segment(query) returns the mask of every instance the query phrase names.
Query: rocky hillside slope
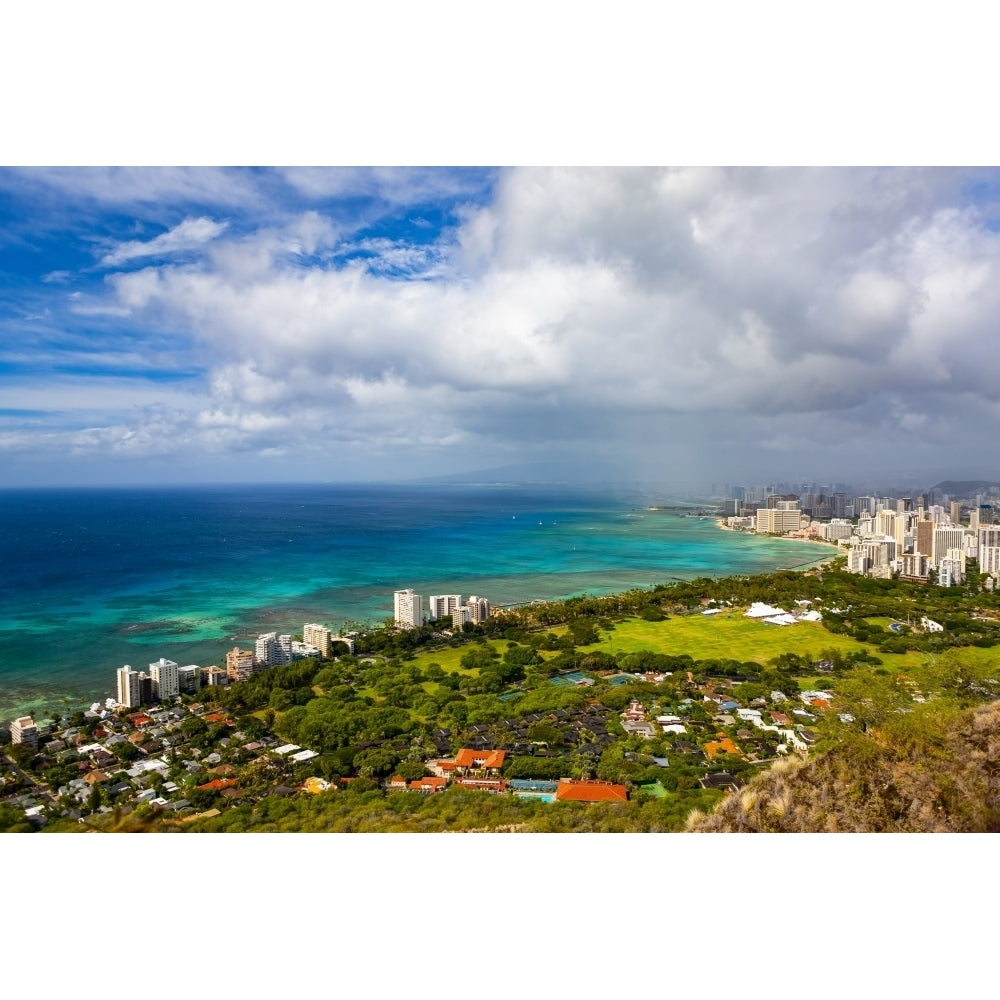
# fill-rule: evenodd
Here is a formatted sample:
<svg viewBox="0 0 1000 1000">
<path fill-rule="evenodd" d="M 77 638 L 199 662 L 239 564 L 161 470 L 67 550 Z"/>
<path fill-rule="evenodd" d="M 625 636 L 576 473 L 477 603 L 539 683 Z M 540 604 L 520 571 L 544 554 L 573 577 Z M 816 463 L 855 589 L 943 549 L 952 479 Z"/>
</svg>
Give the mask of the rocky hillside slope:
<svg viewBox="0 0 1000 1000">
<path fill-rule="evenodd" d="M 916 718 L 900 716 L 884 727 L 857 734 L 812 761 L 781 761 L 742 791 L 729 796 L 710 814 L 693 813 L 686 826 L 692 832 L 1000 832 L 1000 705 L 999 701 L 971 709 L 928 711 Z"/>
</svg>

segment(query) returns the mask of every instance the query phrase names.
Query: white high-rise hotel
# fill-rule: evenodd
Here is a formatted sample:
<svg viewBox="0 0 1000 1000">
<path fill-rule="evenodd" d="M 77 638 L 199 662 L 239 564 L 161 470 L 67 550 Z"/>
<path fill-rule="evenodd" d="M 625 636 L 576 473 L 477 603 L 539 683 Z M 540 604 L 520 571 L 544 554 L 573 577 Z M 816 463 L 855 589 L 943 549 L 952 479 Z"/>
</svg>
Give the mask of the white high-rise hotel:
<svg viewBox="0 0 1000 1000">
<path fill-rule="evenodd" d="M 127 708 L 135 708 L 141 705 L 141 676 L 139 672 L 133 670 L 130 665 L 125 665 L 117 671 L 117 700 L 119 704 Z"/>
<path fill-rule="evenodd" d="M 459 628 L 465 623 L 481 624 L 490 616 L 490 605 L 488 599 L 472 595 L 464 605 L 459 594 L 433 595 L 428 598 L 428 619 L 432 622 L 451 615 L 453 627 Z M 422 598 L 409 590 L 395 592 L 395 622 L 410 628 L 423 623 Z M 412 601 L 418 602 L 415 617 Z"/>
<path fill-rule="evenodd" d="M 423 606 L 422 597 L 411 589 L 406 589 L 394 592 L 394 616 L 396 624 L 402 627 L 411 628 L 423 625 Z"/>
<path fill-rule="evenodd" d="M 152 681 L 153 700 L 162 701 L 170 697 L 176 697 L 179 693 L 179 669 L 177 663 L 161 657 L 157 662 L 149 664 L 149 674 Z"/>
<path fill-rule="evenodd" d="M 456 608 L 462 604 L 460 595 L 431 595 L 428 600 L 428 616 L 429 620 L 434 621 L 453 614 Z"/>
</svg>

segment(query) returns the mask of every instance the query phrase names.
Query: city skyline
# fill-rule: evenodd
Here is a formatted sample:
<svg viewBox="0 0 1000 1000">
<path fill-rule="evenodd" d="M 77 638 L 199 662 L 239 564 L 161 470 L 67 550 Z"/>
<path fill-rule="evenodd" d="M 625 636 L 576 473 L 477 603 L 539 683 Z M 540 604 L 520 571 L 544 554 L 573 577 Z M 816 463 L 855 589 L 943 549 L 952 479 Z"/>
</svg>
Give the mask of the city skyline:
<svg viewBox="0 0 1000 1000">
<path fill-rule="evenodd" d="M 991 446 L 1000 406 L 994 394 L 1000 360 L 990 345 L 1000 293 L 1000 173 L 980 168 L 548 168 L 7 168 L 0 171 L 0 270 L 3 274 L 0 439 L 9 485 L 264 481 L 394 481 L 502 468 L 543 470 L 552 480 L 694 481 L 827 478 L 854 482 L 993 477 Z"/>
</svg>

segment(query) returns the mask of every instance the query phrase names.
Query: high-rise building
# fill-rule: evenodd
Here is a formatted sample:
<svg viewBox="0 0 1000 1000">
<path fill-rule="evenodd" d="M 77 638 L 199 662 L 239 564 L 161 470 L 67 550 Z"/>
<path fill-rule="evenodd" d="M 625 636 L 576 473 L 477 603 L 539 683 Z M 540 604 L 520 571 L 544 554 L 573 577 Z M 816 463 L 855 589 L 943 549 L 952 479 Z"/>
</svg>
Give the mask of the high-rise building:
<svg viewBox="0 0 1000 1000">
<path fill-rule="evenodd" d="M 945 558 L 948 550 L 952 548 L 960 548 L 963 543 L 964 531 L 960 528 L 937 528 L 934 533 L 932 563 L 937 567 L 940 563 L 941 559 Z"/>
<path fill-rule="evenodd" d="M 870 561 L 869 564 L 870 568 L 887 567 L 897 559 L 897 546 L 894 538 L 886 536 L 880 537 L 875 537 L 861 541 L 861 547 Z"/>
<path fill-rule="evenodd" d="M 303 628 L 303 642 L 315 646 L 322 657 L 330 657 L 331 647 L 331 634 L 329 629 L 322 625 L 318 624 L 305 624 Z"/>
<path fill-rule="evenodd" d="M 454 609 L 462 603 L 460 595 L 431 595 L 428 600 L 428 620 L 435 621 L 448 616 L 453 616 Z"/>
<path fill-rule="evenodd" d="M 294 658 L 292 645 L 293 641 L 291 634 L 281 634 L 277 636 L 277 663 L 274 665 L 282 665 L 292 663 Z"/>
<path fill-rule="evenodd" d="M 897 515 L 896 511 L 883 508 L 876 514 L 874 529 L 875 533 L 879 535 L 886 535 L 895 537 L 896 533 L 896 527 Z"/>
<path fill-rule="evenodd" d="M 178 663 L 161 657 L 159 661 L 149 664 L 149 675 L 152 682 L 153 699 L 157 701 L 163 701 L 168 698 L 176 697 L 179 693 Z"/>
<path fill-rule="evenodd" d="M 24 744 L 36 748 L 38 744 L 38 733 L 37 728 L 31 717 L 21 717 L 14 720 L 10 725 L 10 730 L 11 740 L 13 744 Z"/>
<path fill-rule="evenodd" d="M 487 598 L 471 595 L 465 605 L 470 609 L 471 619 L 474 623 L 481 624 L 489 618 L 490 614 L 490 604 Z"/>
<path fill-rule="evenodd" d="M 117 700 L 120 705 L 129 708 L 138 708 L 142 703 L 142 695 L 140 679 L 141 675 L 128 664 L 117 670 Z"/>
<path fill-rule="evenodd" d="M 927 582 L 929 570 L 929 557 L 918 553 L 912 553 L 901 556 L 901 578 L 918 582 Z"/>
<path fill-rule="evenodd" d="M 212 665 L 202 668 L 202 682 L 204 686 L 214 686 L 225 687 L 229 682 L 227 671 L 216 665 Z"/>
<path fill-rule="evenodd" d="M 245 650 L 238 647 L 235 647 L 226 654 L 226 670 L 227 678 L 231 681 L 238 681 L 247 679 L 254 672 L 255 662 L 255 652 L 249 649 Z"/>
<path fill-rule="evenodd" d="M 278 640 L 276 631 L 259 635 L 255 644 L 255 659 L 258 664 L 266 666 L 274 665 L 277 661 Z"/>
<path fill-rule="evenodd" d="M 423 624 L 423 618 L 422 597 L 411 589 L 406 589 L 394 592 L 394 617 L 397 625 L 408 628 L 418 627 Z"/>
<path fill-rule="evenodd" d="M 798 530 L 801 525 L 801 512 L 797 501 L 778 500 L 775 507 L 762 508 L 757 511 L 756 533 L 763 534 L 782 534 L 792 531 Z"/>
<path fill-rule="evenodd" d="M 830 522 L 820 526 L 820 531 L 821 537 L 828 541 L 837 541 L 841 539 L 850 539 L 853 533 L 853 527 L 850 522 L 843 519 L 835 519 Z"/>
<path fill-rule="evenodd" d="M 201 666 L 192 664 L 178 668 L 178 683 L 180 692 L 187 694 L 194 694 L 201 688 Z"/>
<path fill-rule="evenodd" d="M 935 525 L 932 520 L 922 519 L 917 521 L 915 526 L 916 530 L 914 546 L 914 552 L 933 558 L 933 549 Z"/>
<path fill-rule="evenodd" d="M 854 504 L 856 515 L 860 517 L 863 513 L 867 513 L 874 517 L 878 508 L 878 498 L 871 496 L 860 496 L 855 498 Z"/>
<path fill-rule="evenodd" d="M 991 526 L 979 527 L 978 534 L 978 562 L 980 572 L 992 576 L 1000 575 L 1000 527 Z"/>
<path fill-rule="evenodd" d="M 953 525 L 961 525 L 961 513 L 962 505 L 960 501 L 952 501 L 950 504 L 950 520 Z"/>
</svg>

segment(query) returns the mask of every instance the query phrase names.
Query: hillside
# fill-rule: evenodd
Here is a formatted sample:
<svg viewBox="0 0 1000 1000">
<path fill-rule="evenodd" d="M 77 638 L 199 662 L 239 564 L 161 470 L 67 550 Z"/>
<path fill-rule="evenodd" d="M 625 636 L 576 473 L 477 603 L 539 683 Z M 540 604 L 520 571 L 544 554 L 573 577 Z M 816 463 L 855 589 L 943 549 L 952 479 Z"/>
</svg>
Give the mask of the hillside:
<svg viewBox="0 0 1000 1000">
<path fill-rule="evenodd" d="M 954 497 L 969 497 L 981 492 L 989 492 L 992 488 L 1000 486 L 998 482 L 982 480 L 958 481 L 947 480 L 939 483 L 931 488 L 935 491 L 948 494 Z"/>
<path fill-rule="evenodd" d="M 858 734 L 811 761 L 783 761 L 755 779 L 741 792 L 730 795 L 710 814 L 693 813 L 686 827 L 691 832 L 1000 832 L 1000 701 L 959 712 L 927 706 L 918 718 L 899 716 L 889 725 Z"/>
</svg>

